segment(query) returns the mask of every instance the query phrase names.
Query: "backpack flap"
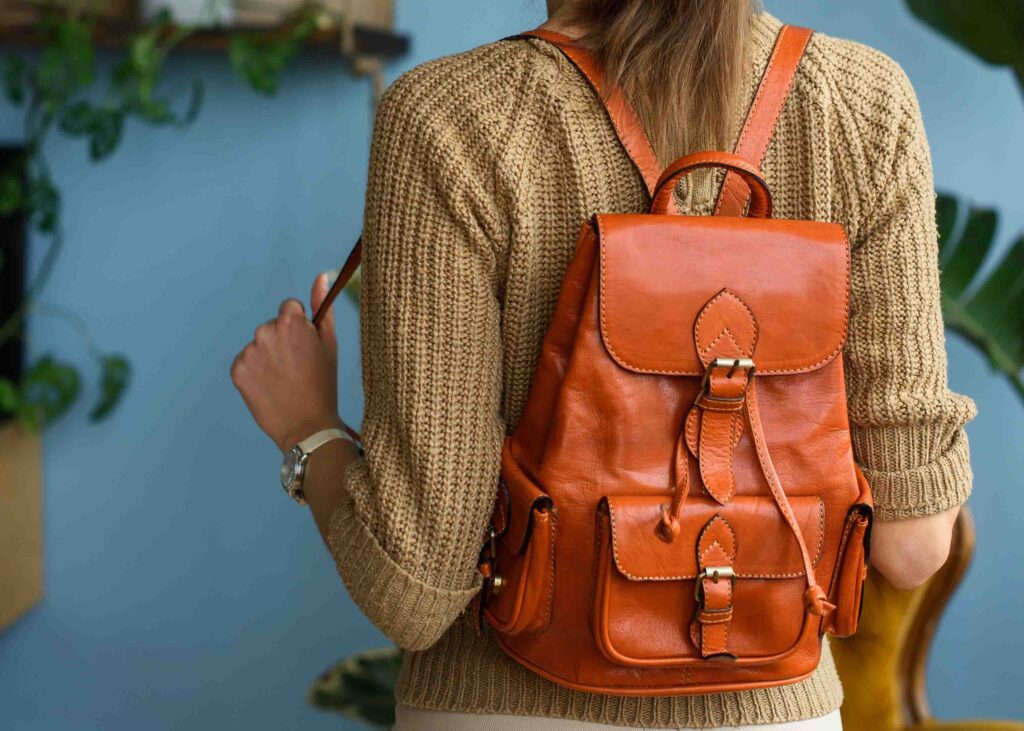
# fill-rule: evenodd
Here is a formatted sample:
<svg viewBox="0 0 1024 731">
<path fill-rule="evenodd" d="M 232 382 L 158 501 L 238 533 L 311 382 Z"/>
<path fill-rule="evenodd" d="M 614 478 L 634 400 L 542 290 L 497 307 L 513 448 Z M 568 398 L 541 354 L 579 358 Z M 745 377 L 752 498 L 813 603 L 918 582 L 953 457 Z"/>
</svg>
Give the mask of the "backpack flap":
<svg viewBox="0 0 1024 731">
<path fill-rule="evenodd" d="M 759 375 L 795 374 L 816 370 L 837 357 L 846 339 L 849 302 L 849 249 L 844 229 L 837 224 L 790 220 L 630 214 L 597 215 L 596 221 L 600 242 L 600 330 L 607 351 L 620 366 L 634 372 L 698 377 L 706 372 L 694 339 L 694 327 L 701 310 L 723 287 L 738 296 L 750 308 L 758 327 L 755 363 Z M 813 306 L 807 306 L 807 291 L 816 292 Z"/>
</svg>

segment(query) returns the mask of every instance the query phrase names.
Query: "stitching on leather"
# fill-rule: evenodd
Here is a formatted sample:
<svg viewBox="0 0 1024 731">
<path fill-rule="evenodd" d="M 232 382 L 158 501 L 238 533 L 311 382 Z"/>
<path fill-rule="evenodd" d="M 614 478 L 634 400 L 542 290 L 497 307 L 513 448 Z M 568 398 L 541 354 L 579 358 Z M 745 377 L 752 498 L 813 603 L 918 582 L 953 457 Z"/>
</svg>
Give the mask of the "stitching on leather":
<svg viewBox="0 0 1024 731">
<path fill-rule="evenodd" d="M 618 571 L 632 581 L 672 581 L 695 580 L 698 574 L 663 576 L 644 576 L 632 574 L 624 568 L 619 556 L 617 548 L 615 515 L 613 505 L 609 500 L 607 504 L 608 508 L 610 536 L 609 542 L 613 559 Z M 793 579 L 803 577 L 807 574 L 802 570 L 797 572 L 785 573 L 736 573 L 736 578 L 747 579 Z M 819 530 L 817 555 L 813 565 L 817 566 L 822 557 L 824 545 L 824 503 L 818 496 L 819 512 Z M 738 537 L 730 524 L 722 518 L 733 533 L 733 537 L 736 555 L 739 551 L 739 544 Z M 594 575 L 597 582 L 597 567 L 599 555 L 595 561 Z M 698 536 L 698 546 L 702 534 L 704 528 Z"/>
<path fill-rule="evenodd" d="M 772 117 L 769 135 L 763 149 L 758 151 L 757 167 L 761 167 L 766 156 L 767 149 L 770 144 L 782 112 L 788 99 L 793 84 L 811 34 L 809 32 L 802 46 L 792 73 L 789 77 L 781 95 L 782 101 Z M 780 32 L 750 107 L 750 111 L 758 111 L 759 103 L 765 90 L 765 83 L 769 78 L 778 58 L 784 35 L 790 32 L 795 32 L 788 26 L 783 26 Z M 735 149 L 737 153 L 747 157 L 744 147 L 750 131 L 754 115 L 748 112 Z M 723 182 L 723 187 L 716 204 L 715 215 L 719 215 L 724 201 L 723 194 L 729 182 L 729 173 Z M 741 201 L 743 196 L 737 196 L 737 202 Z"/>
<path fill-rule="evenodd" d="M 737 339 L 728 326 L 724 326 L 723 329 L 706 347 L 701 350 L 701 354 L 706 356 L 709 352 L 719 341 L 724 336 L 729 338 L 736 347 L 736 349 L 742 353 L 745 350 L 739 344 Z"/>
<path fill-rule="evenodd" d="M 710 484 L 714 481 L 708 479 L 708 475 L 705 469 L 705 461 L 703 457 L 705 450 L 705 435 L 707 431 L 707 420 L 710 414 L 703 414 L 701 420 L 698 454 L 697 461 L 703 484 L 708 493 L 718 502 L 722 504 L 729 502 L 735 491 L 735 480 L 731 470 L 728 471 L 730 484 L 727 493 L 724 498 L 720 498 L 716 493 L 712 491 Z"/>
<path fill-rule="evenodd" d="M 772 78 L 772 72 L 776 65 L 781 51 L 781 47 L 784 36 L 787 32 L 784 25 L 776 41 L 755 95 L 750 107 L 750 111 L 758 112 L 760 108 L 760 102 L 766 90 L 766 83 Z M 736 148 L 738 150 L 742 149 L 752 129 L 752 125 L 755 121 L 756 115 L 747 114 Z M 772 120 L 772 130 L 777 123 L 778 116 L 776 113 Z"/>
<path fill-rule="evenodd" d="M 691 407 L 684 421 L 685 432 L 687 447 L 692 453 L 694 451 L 692 445 L 697 438 L 698 422 L 700 419 L 699 412 L 695 411 L 696 407 Z M 691 414 L 695 414 L 692 418 L 691 419 Z"/>
<path fill-rule="evenodd" d="M 550 624 L 550 620 L 553 602 L 553 598 L 555 565 L 557 525 L 558 521 L 558 513 L 551 510 L 551 518 L 549 530 L 550 536 L 549 555 L 549 574 L 547 578 L 549 586 L 545 610 L 542 616 L 542 623 L 539 629 L 543 630 Z"/>
<path fill-rule="evenodd" d="M 649 196 L 653 195 L 653 184 L 651 180 L 654 169 L 649 166 L 657 160 L 648 138 L 643 132 L 639 119 L 632 105 L 620 90 L 616 90 L 613 94 L 609 96 L 607 101 L 603 98 L 602 85 L 597 82 L 578 58 L 578 50 L 572 47 L 567 47 L 545 38 L 550 43 L 560 50 L 586 79 L 606 112 L 615 132 L 617 137 L 640 174 Z M 634 148 L 629 140 L 623 133 L 622 128 L 611 108 L 611 103 L 617 93 L 626 117 L 631 116 L 636 129 L 640 131 L 650 158 L 645 166 L 634 152 Z"/>
<path fill-rule="evenodd" d="M 727 492 L 724 497 L 719 498 L 717 494 L 712 493 L 707 476 L 705 471 L 703 455 L 705 450 L 705 438 L 708 414 L 705 414 L 702 418 L 701 423 L 699 449 L 698 464 L 703 482 L 705 487 L 719 503 L 725 504 L 730 501 L 734 495 L 736 487 L 735 482 L 735 477 L 730 465 L 726 471 L 728 478 L 728 485 Z"/>
<path fill-rule="evenodd" d="M 824 504 L 821 498 L 818 498 L 819 506 L 819 533 L 818 548 L 813 564 L 816 567 L 822 558 L 824 539 L 824 530 L 825 508 Z"/>
<path fill-rule="evenodd" d="M 728 287 L 724 287 L 702 308 L 695 323 L 694 330 L 694 335 L 696 343 L 698 347 L 702 339 L 700 333 L 701 325 L 706 315 L 717 302 L 721 298 L 728 296 L 738 302 L 746 311 L 753 325 L 754 332 L 753 339 L 749 352 L 745 350 L 736 343 L 737 347 L 740 351 L 748 354 L 752 354 L 756 348 L 757 343 L 759 339 L 759 324 L 754 314 L 744 300 L 731 291 Z"/>
<path fill-rule="evenodd" d="M 626 360 L 614 349 L 608 331 L 604 293 L 605 289 L 605 271 L 606 267 L 604 231 L 600 214 L 596 216 L 599 245 L 599 316 L 602 339 L 603 343 L 615 362 L 624 368 L 639 373 L 676 376 L 699 376 L 703 373 L 699 371 L 655 369 L 641 367 Z M 848 337 L 850 302 L 850 269 L 851 253 L 848 235 L 845 226 L 837 224 L 843 234 L 845 263 L 845 297 L 841 306 L 845 311 L 843 322 L 843 331 L 836 347 L 831 353 L 812 364 L 786 368 L 764 368 L 759 370 L 760 375 L 784 375 L 811 372 L 833 360 L 843 349 Z"/>
</svg>

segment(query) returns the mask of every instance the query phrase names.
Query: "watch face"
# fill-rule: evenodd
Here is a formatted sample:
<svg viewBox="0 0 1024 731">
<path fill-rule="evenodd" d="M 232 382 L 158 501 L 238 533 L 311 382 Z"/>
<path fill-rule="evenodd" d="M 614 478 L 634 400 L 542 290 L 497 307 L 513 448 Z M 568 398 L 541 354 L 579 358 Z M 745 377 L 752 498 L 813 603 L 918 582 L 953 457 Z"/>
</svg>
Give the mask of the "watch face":
<svg viewBox="0 0 1024 731">
<path fill-rule="evenodd" d="M 292 483 L 301 475 L 302 470 L 301 455 L 297 449 L 293 449 L 285 454 L 280 474 L 281 484 L 287 490 Z"/>
</svg>

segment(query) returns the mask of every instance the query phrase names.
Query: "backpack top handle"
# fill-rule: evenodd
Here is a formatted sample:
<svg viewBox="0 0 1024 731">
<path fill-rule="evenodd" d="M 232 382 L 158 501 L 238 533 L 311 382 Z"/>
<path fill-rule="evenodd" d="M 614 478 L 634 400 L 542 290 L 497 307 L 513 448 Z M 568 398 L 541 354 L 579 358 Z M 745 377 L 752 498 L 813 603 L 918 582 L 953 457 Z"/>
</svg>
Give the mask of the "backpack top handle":
<svg viewBox="0 0 1024 731">
<path fill-rule="evenodd" d="M 725 152 L 698 152 L 683 157 L 670 164 L 661 176 L 655 188 L 651 209 L 651 214 L 667 214 L 676 184 L 683 177 L 696 169 L 705 168 L 724 168 L 737 177 L 740 186 L 744 186 L 743 193 L 750 198 L 749 217 L 756 218 L 771 218 L 772 212 L 771 194 L 767 184 L 758 168 L 738 155 Z M 742 215 L 741 208 L 736 215 Z"/>
</svg>

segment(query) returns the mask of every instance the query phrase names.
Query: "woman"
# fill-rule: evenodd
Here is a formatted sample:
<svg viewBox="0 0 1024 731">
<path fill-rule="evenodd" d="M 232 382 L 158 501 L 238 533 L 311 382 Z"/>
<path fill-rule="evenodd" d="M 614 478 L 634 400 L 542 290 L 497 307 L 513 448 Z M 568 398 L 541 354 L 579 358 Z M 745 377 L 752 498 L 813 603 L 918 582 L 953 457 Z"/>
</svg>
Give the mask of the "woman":
<svg viewBox="0 0 1024 731">
<path fill-rule="evenodd" d="M 629 698 L 584 694 L 551 684 L 509 660 L 465 610 L 479 585 L 474 569 L 497 483 L 501 442 L 518 421 L 579 223 L 593 212 L 644 211 L 649 202 L 596 97 L 559 51 L 541 41 L 502 41 L 418 67 L 395 83 L 381 101 L 373 142 L 365 222 L 362 294 L 365 457 L 346 439 L 329 440 L 310 455 L 302 488 L 353 599 L 374 623 L 406 652 L 398 692 L 398 729 L 500 729 L 681 728 L 782 724 L 793 729 L 837 729 L 841 689 L 827 646 L 817 671 L 803 682 L 766 690 L 691 697 Z M 764 164 L 779 217 L 838 221 L 851 236 L 853 297 L 846 360 L 849 412 L 856 456 L 876 495 L 873 563 L 898 588 L 917 586 L 944 563 L 956 514 L 972 486 L 964 426 L 974 413 L 971 401 L 948 391 L 939 298 L 933 189 L 929 153 L 914 93 L 900 68 L 884 55 L 861 45 L 817 34 L 811 40 Z M 781 24 L 742 0 L 549 0 L 549 28 L 578 38 L 598 55 L 632 100 L 663 164 L 696 149 L 730 149 Z M 260 426 L 284 452 L 316 432 L 341 425 L 336 406 L 336 346 L 331 315 L 316 330 L 297 301 L 288 299 L 237 358 L 231 373 Z M 678 202 L 683 213 L 710 215 L 720 177 L 708 176 L 679 189 Z M 311 307 L 323 302 L 328 284 L 322 276 L 314 282 Z"/>
</svg>

